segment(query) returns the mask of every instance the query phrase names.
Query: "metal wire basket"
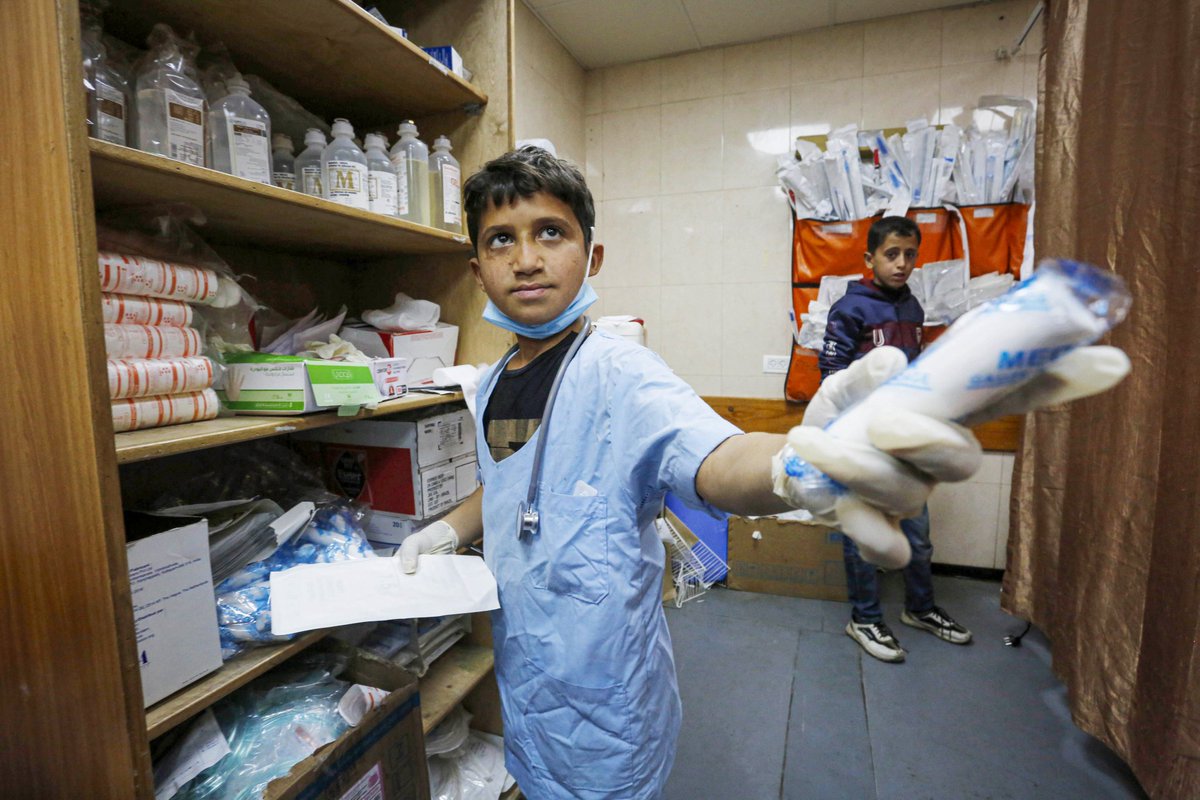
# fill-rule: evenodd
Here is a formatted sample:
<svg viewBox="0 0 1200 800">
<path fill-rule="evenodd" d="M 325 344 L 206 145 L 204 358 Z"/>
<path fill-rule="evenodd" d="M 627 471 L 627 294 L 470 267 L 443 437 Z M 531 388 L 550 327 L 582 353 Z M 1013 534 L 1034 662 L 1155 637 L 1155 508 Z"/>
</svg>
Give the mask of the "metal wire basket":
<svg viewBox="0 0 1200 800">
<path fill-rule="evenodd" d="M 667 517 L 661 516 L 654 520 L 659 536 L 668 546 L 673 581 L 675 588 L 675 606 L 680 607 L 686 602 L 704 594 L 717 578 L 727 572 L 727 565 L 715 552 L 686 529 L 682 530 Z"/>
</svg>

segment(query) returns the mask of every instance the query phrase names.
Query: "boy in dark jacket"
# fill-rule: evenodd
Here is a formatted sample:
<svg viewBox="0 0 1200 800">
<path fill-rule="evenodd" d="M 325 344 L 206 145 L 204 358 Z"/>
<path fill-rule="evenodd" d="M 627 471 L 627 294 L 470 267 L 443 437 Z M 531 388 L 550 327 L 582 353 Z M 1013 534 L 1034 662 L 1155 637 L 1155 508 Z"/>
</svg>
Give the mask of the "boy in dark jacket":
<svg viewBox="0 0 1200 800">
<path fill-rule="evenodd" d="M 900 348 L 911 362 L 921 351 L 924 311 L 906 283 L 915 268 L 920 239 L 920 228 L 907 217 L 883 217 L 870 227 L 865 262 L 873 274 L 847 286 L 847 293 L 830 308 L 824 344 L 818 361 L 823 378 L 845 368 L 874 348 L 888 345 Z M 901 521 L 901 528 L 911 544 L 912 560 L 904 570 L 905 588 L 905 609 L 900 618 L 904 624 L 927 631 L 950 643 L 968 644 L 972 634 L 934 603 L 931 570 L 932 547 L 927 506 L 918 517 Z M 873 657 L 888 662 L 903 662 L 906 654 L 883 619 L 876 568 L 863 560 L 855 543 L 844 536 L 844 556 L 852 615 L 845 632 Z"/>
</svg>

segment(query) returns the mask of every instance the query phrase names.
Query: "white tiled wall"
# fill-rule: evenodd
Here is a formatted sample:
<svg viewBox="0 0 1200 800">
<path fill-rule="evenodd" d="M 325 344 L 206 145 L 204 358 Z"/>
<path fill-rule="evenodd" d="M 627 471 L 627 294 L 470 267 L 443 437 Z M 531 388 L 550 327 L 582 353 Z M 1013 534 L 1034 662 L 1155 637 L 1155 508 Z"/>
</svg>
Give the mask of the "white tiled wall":
<svg viewBox="0 0 1200 800">
<path fill-rule="evenodd" d="M 575 60 L 523 3 L 517 2 L 515 8 L 516 72 L 514 90 L 514 116 L 513 123 L 515 139 L 546 138 L 555 144 L 558 155 L 583 165 L 586 155 L 586 147 L 583 104 L 585 95 L 585 72 Z"/>
<path fill-rule="evenodd" d="M 1035 0 L 1008 0 L 960 9 L 926 12 L 814 31 L 753 44 L 727 47 L 587 72 L 583 100 L 586 174 L 599 206 L 598 239 L 607 245 L 605 266 L 594 283 L 601 298 L 594 314 L 636 314 L 646 319 L 648 343 L 702 394 L 781 398 L 784 376 L 762 374 L 762 355 L 790 352 L 790 212 L 773 176 L 777 157 L 787 151 L 796 135 L 820 135 L 851 121 L 863 127 L 896 127 L 921 114 L 936 122 L 968 123 L 972 104 L 983 93 L 1035 96 L 1040 28 L 1031 35 L 1017 59 L 997 62 L 995 49 L 1012 45 Z"/>
<path fill-rule="evenodd" d="M 938 563 L 1004 569 L 1009 522 L 1009 504 L 1014 455 L 985 453 L 983 467 L 971 480 L 963 483 L 938 485 L 930 497 L 931 536 L 934 547 L 934 561 Z"/>
</svg>

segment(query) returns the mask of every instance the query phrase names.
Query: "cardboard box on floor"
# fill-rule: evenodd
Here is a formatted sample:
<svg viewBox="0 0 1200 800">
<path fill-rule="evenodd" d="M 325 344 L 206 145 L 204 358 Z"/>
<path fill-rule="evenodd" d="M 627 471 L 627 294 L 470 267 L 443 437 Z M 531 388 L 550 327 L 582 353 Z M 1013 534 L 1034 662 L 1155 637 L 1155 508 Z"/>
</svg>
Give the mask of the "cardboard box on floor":
<svg viewBox="0 0 1200 800">
<path fill-rule="evenodd" d="M 841 533 L 826 526 L 767 517 L 757 518 L 730 517 L 728 536 L 729 571 L 726 584 L 730 589 L 836 601 L 847 601 L 847 594 Z M 753 538 L 756 531 L 761 537 Z"/>
<path fill-rule="evenodd" d="M 385 689 L 391 693 L 355 727 L 294 766 L 290 773 L 269 783 L 263 796 L 267 800 L 367 800 L 371 798 L 428 798 L 429 788 L 417 681 L 414 675 L 396 665 L 350 646 L 328 641 L 319 646 L 347 653 L 349 660 L 346 671 L 339 676 L 342 680 Z"/>
</svg>

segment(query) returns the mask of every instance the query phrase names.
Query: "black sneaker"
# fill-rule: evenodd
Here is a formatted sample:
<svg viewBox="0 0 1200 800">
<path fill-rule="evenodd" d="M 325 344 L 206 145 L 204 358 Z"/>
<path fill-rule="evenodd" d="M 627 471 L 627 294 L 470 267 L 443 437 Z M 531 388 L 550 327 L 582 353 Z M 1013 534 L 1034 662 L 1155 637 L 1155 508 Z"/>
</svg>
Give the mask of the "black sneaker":
<svg viewBox="0 0 1200 800">
<path fill-rule="evenodd" d="M 879 660 L 892 663 L 904 662 L 906 655 L 906 651 L 902 649 L 898 641 L 888 626 L 884 622 L 862 623 L 851 620 L 847 625 L 845 629 L 846 634 L 856 641 L 868 654 Z"/>
<path fill-rule="evenodd" d="M 930 611 L 920 614 L 913 614 L 907 610 L 903 611 L 900 618 L 901 622 L 912 627 L 927 631 L 945 641 L 956 644 L 963 645 L 972 642 L 972 635 L 970 631 L 956 621 L 942 608 L 935 606 Z"/>
</svg>

